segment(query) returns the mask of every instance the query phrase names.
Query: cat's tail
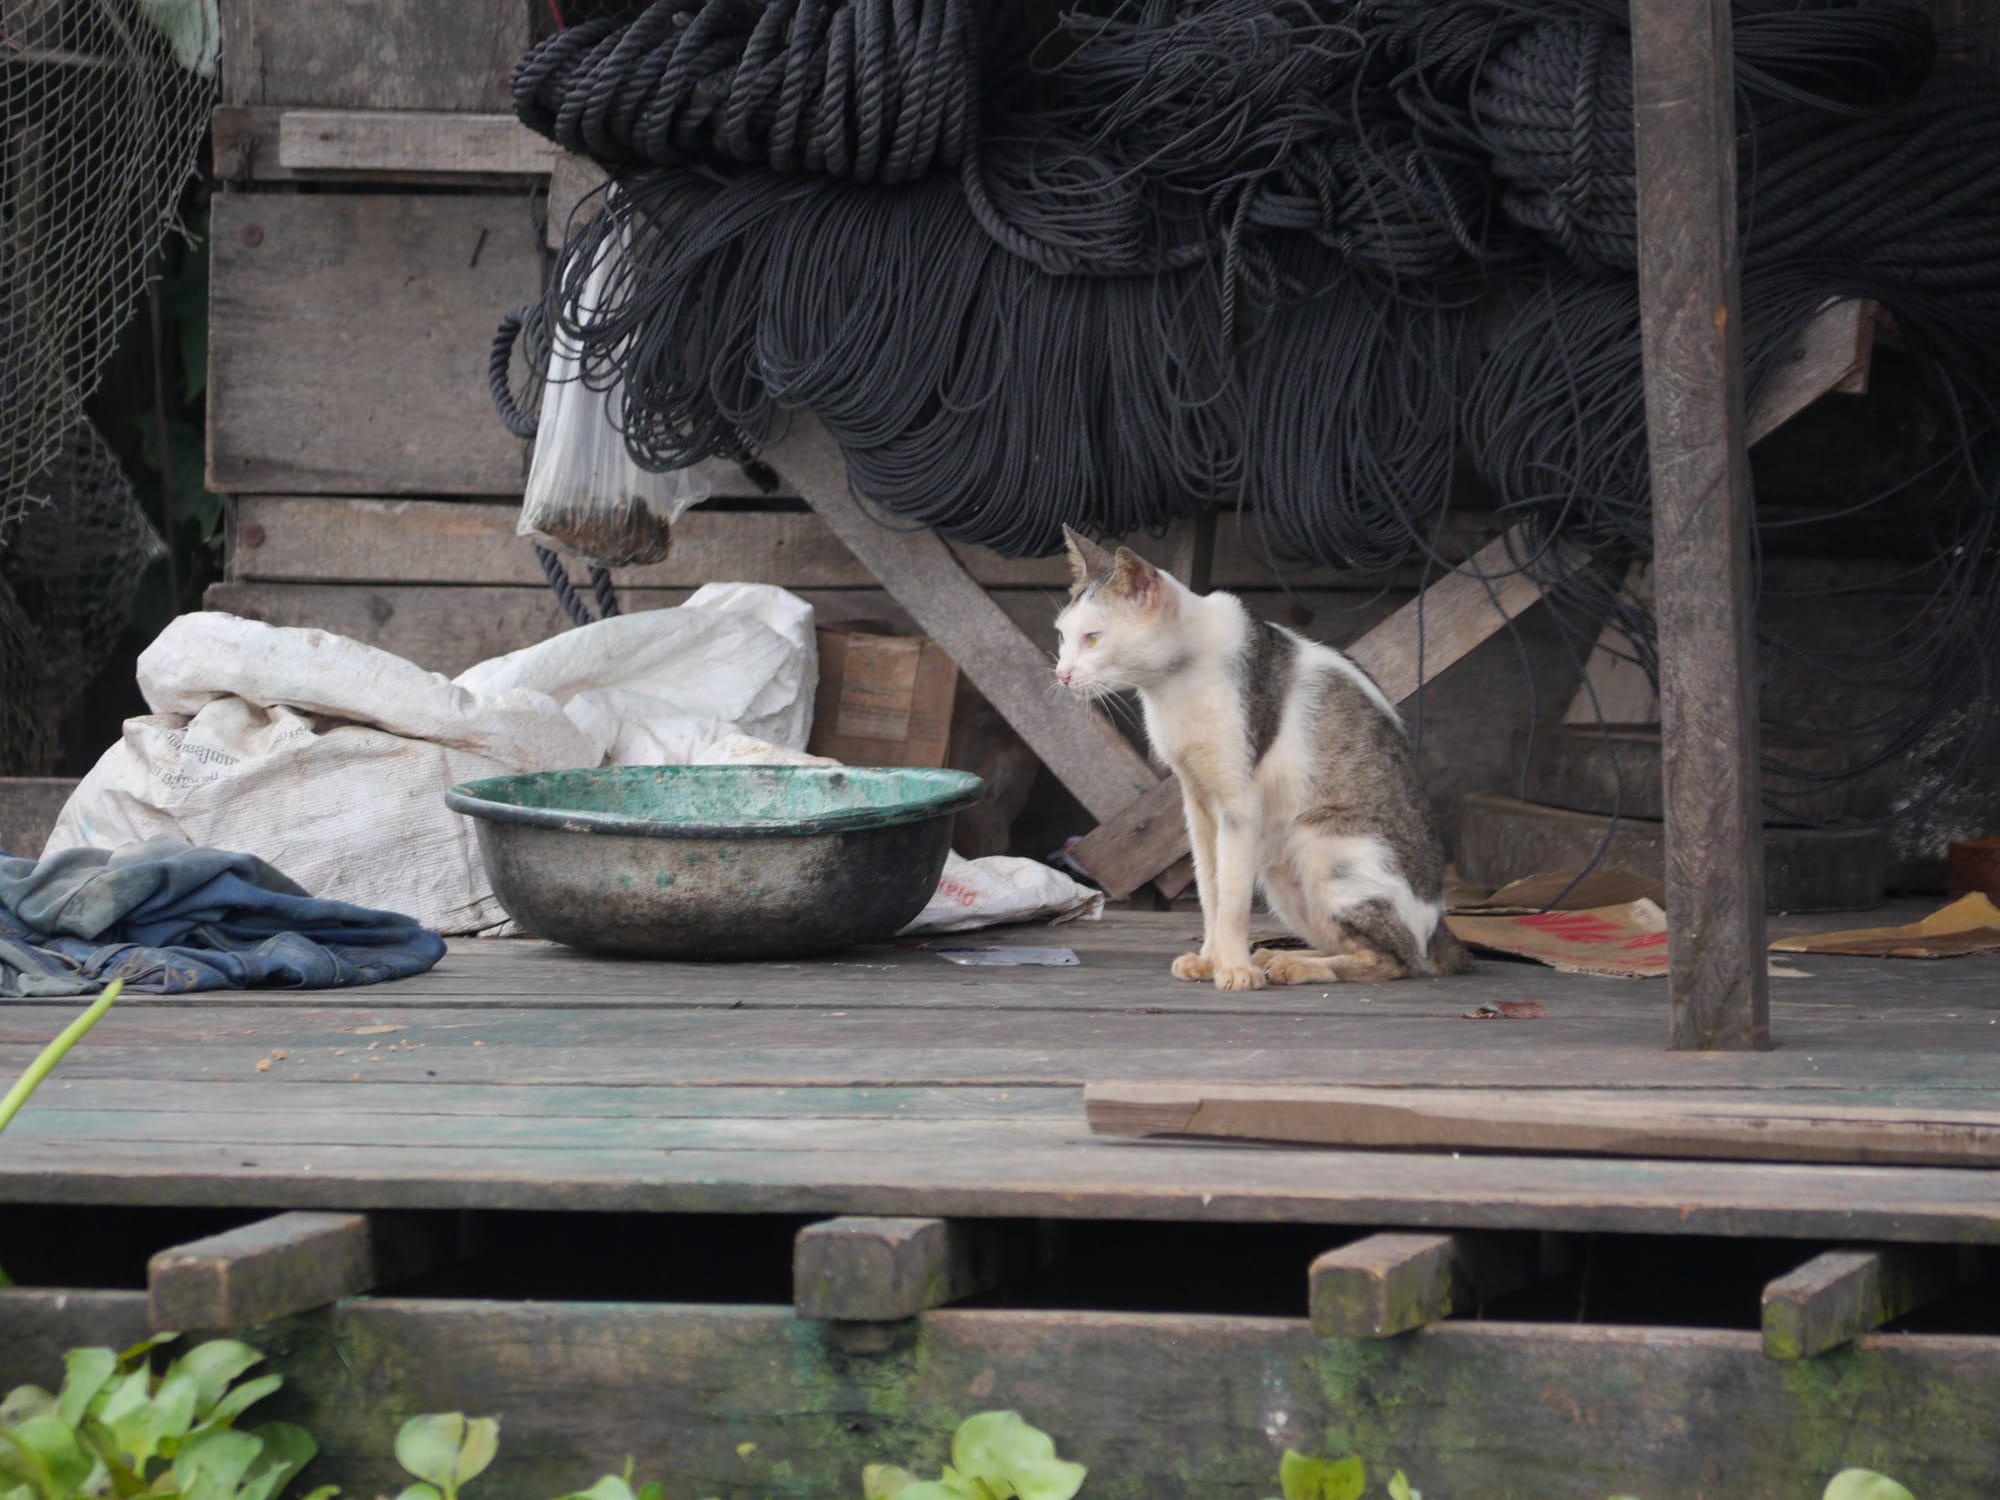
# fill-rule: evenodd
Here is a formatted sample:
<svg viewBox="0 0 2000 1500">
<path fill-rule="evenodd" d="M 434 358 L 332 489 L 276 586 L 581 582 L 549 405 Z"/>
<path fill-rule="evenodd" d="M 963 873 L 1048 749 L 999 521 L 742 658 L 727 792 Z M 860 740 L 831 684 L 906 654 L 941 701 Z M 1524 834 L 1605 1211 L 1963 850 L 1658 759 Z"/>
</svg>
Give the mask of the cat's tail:
<svg viewBox="0 0 2000 1500">
<path fill-rule="evenodd" d="M 1425 971 L 1431 974 L 1442 976 L 1461 974 L 1470 971 L 1472 964 L 1470 953 L 1440 920 L 1434 931 L 1425 956 Z"/>
</svg>

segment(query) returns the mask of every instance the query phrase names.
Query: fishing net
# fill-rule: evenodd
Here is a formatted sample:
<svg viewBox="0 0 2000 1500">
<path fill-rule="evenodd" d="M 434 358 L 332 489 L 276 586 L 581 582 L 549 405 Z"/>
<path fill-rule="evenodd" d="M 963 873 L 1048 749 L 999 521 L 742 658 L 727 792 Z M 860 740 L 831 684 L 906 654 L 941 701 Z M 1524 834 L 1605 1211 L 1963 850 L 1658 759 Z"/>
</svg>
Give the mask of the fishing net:
<svg viewBox="0 0 2000 1500">
<path fill-rule="evenodd" d="M 134 505 L 131 486 L 84 416 L 84 407 L 143 286 L 147 267 L 173 223 L 180 192 L 193 173 L 213 100 L 217 40 L 213 0 L 0 0 L 0 555 L 9 596 L 0 603 L 0 759 L 22 770 L 23 748 L 46 738 L 26 721 L 44 721 L 97 670 L 128 617 L 132 582 L 161 545 Z"/>
</svg>

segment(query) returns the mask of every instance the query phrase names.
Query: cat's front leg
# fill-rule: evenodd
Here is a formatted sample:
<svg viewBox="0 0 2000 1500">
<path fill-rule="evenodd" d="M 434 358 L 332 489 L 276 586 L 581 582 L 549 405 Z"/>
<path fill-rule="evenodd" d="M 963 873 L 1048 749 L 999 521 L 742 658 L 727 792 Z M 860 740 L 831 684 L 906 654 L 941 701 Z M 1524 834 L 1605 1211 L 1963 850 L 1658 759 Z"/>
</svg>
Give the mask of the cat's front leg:
<svg viewBox="0 0 2000 1500">
<path fill-rule="evenodd" d="M 1260 819 L 1254 796 L 1217 808 L 1216 825 L 1214 897 L 1209 922 L 1210 941 L 1207 956 L 1212 961 L 1214 984 L 1221 990 L 1253 990 L 1265 987 L 1266 974 L 1253 963 L 1249 945 L 1249 927 L 1255 886 Z"/>
<path fill-rule="evenodd" d="M 1214 964 L 1212 954 L 1214 933 L 1216 821 L 1190 779 L 1181 777 L 1184 811 L 1195 871 L 1197 895 L 1203 918 L 1203 938 L 1199 953 L 1183 954 L 1174 961 L 1171 972 L 1180 980 L 1196 981 L 1213 978 Z"/>
</svg>

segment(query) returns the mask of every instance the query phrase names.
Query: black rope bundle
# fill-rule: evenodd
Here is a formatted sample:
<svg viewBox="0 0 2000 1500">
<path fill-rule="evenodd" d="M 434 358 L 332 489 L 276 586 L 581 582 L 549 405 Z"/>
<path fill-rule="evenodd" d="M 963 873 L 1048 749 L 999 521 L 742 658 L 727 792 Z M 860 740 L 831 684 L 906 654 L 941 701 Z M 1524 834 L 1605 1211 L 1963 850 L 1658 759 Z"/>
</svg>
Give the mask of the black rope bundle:
<svg viewBox="0 0 2000 1500">
<path fill-rule="evenodd" d="M 552 336 L 580 349 L 585 383 L 622 392 L 616 418 L 637 461 L 660 470 L 762 450 L 800 409 L 815 412 L 844 450 L 854 486 L 894 518 L 1019 555 L 1052 550 L 1064 525 L 1124 534 L 1247 496 L 1269 556 L 1376 570 L 1436 549 L 1457 462 L 1468 455 L 1562 622 L 1585 644 L 1610 617 L 1652 670 L 1649 615 L 1617 584 L 1618 564 L 1652 545 L 1637 314 L 1631 63 L 1624 0 L 1155 0 L 1079 5 L 1030 36 L 1024 7 L 979 0 L 656 0 L 631 21 L 576 26 L 531 53 L 516 76 L 516 106 L 525 122 L 614 168 L 615 188 L 574 224 L 545 299 L 524 318 L 530 365 L 543 368 Z M 1929 20 L 1896 5 L 1738 0 L 1735 13 L 1746 352 L 1753 398 L 1812 315 L 1831 299 L 1868 296 L 1887 306 L 1944 437 L 1921 477 L 1930 549 L 1907 621 L 1861 654 L 1772 636 L 1768 661 L 1881 684 L 1894 702 L 1839 729 L 1896 748 L 1914 743 L 1949 698 L 1986 690 L 1996 614 L 1994 519 L 2000 510 L 2000 81 L 1940 67 Z M 526 423 L 507 388 L 511 325 L 494 350 L 495 401 L 511 425 Z M 1870 502 L 1893 509 L 1916 491 L 1902 484 Z M 602 265 L 609 285 L 587 305 L 582 290 Z"/>
</svg>

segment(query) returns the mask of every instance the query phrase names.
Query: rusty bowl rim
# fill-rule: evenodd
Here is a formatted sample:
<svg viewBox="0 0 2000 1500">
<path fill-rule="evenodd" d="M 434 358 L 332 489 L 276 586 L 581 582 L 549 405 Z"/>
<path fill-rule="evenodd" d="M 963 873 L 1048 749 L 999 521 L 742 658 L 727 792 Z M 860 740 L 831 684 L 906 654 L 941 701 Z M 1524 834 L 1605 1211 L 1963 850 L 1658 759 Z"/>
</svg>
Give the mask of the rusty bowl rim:
<svg viewBox="0 0 2000 1500">
<path fill-rule="evenodd" d="M 815 837 L 828 834 L 892 827 L 948 816 L 975 804 L 985 795 L 984 779 L 973 773 L 946 768 L 902 767 L 698 765 L 585 767 L 478 779 L 450 787 L 443 798 L 451 810 L 489 823 L 575 833 L 692 840 Z M 625 814 L 526 807 L 485 796 L 484 791 L 539 776 L 665 771 L 753 774 L 779 772 L 870 777 L 919 774 L 941 783 L 931 794 L 886 807 L 861 807 L 809 816 L 790 823 L 715 823 L 671 822 Z"/>
</svg>

